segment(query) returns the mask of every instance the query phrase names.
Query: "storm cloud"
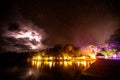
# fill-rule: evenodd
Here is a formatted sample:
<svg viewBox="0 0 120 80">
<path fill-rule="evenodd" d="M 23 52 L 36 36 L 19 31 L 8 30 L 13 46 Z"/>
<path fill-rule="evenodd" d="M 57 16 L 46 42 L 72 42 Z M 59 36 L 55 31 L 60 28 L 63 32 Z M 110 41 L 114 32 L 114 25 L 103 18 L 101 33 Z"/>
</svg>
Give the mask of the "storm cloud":
<svg viewBox="0 0 120 80">
<path fill-rule="evenodd" d="M 95 45 L 100 44 L 105 44 L 105 41 L 109 39 L 109 38 L 119 26 L 120 22 L 119 21 L 120 17 L 119 12 L 120 7 L 118 2 L 115 0 L 102 0 L 104 1 L 98 0 L 48 0 L 23 0 L 17 1 L 11 0 L 13 1 L 7 1 L 5 0 L 3 4 L 2 2 L 1 8 L 2 12 L 1 11 L 0 22 L 1 30 L 0 34 L 1 40 L 1 47 L 3 50 L 4 46 L 9 47 L 5 49 L 13 50 L 18 49 L 18 46 L 20 50 L 31 50 L 31 45 L 35 45 L 40 44 L 39 47 L 40 49 L 40 45 L 45 45 L 49 47 L 51 47 L 55 45 L 56 44 L 72 44 L 79 47 L 86 46 L 91 44 Z M 22 34 L 20 33 L 21 29 L 24 33 L 28 32 L 33 30 L 33 33 L 30 33 L 34 35 L 34 31 L 35 31 L 41 35 L 42 35 L 42 39 L 41 42 L 37 41 L 33 39 L 30 42 L 30 38 L 25 37 L 23 40 L 23 36 L 20 37 L 16 39 L 14 35 L 14 33 L 18 35 L 18 34 Z M 15 48 L 8 48 L 10 47 L 14 46 L 13 47 Z M 30 43 L 28 47 L 28 44 L 25 43 Z M 20 41 L 20 45 L 18 44 Z M 12 34 L 12 36 L 9 35 Z"/>
<path fill-rule="evenodd" d="M 39 28 L 30 21 L 28 21 L 23 18 L 16 20 L 13 19 L 11 22 L 9 22 L 2 26 L 3 28 L 4 26 L 3 31 L 1 34 L 1 40 L 0 38 L 1 42 L 1 47 L 3 50 L 10 51 L 19 51 L 17 52 L 26 51 L 35 51 L 35 50 L 37 51 L 45 48 L 46 46 L 42 43 L 42 39 L 43 41 L 46 35 L 43 29 Z"/>
</svg>

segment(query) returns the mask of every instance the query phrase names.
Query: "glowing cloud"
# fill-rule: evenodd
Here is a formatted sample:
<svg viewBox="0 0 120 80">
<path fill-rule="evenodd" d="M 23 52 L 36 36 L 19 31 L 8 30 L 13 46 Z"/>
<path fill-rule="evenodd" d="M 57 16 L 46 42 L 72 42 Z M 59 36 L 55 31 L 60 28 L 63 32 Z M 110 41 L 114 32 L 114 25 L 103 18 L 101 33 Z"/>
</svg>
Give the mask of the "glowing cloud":
<svg viewBox="0 0 120 80">
<path fill-rule="evenodd" d="M 37 50 L 44 49 L 46 46 L 42 44 L 42 40 L 45 38 L 45 34 L 43 30 L 40 28 L 39 28 L 31 23 L 23 24 L 25 23 L 20 22 L 16 23 L 20 25 L 19 26 L 16 30 L 12 31 L 14 30 L 9 30 L 9 27 L 7 32 L 6 30 L 6 32 L 3 36 L 7 38 L 11 38 L 14 39 L 15 42 L 10 42 L 7 40 L 8 43 L 13 44 L 14 46 L 12 47 L 16 47 L 17 47 L 17 50 L 18 48 L 18 46 L 22 45 L 22 46 L 26 47 L 26 49 L 30 50 Z M 20 49 L 24 50 L 25 50 L 25 48 L 23 49 L 21 46 L 19 49 L 20 51 Z M 17 44 L 17 46 L 15 46 L 14 44 L 14 43 Z"/>
</svg>

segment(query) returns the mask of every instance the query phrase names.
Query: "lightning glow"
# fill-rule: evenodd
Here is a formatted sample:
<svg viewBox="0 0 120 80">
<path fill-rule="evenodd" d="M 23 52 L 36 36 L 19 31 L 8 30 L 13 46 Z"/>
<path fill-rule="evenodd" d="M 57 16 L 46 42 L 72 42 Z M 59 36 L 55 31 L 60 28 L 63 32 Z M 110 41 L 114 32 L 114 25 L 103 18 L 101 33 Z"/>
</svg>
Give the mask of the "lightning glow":
<svg viewBox="0 0 120 80">
<path fill-rule="evenodd" d="M 21 44 L 27 46 L 25 47 L 29 47 L 29 50 L 36 50 L 43 49 L 45 47 L 42 43 L 41 41 L 44 39 L 45 35 L 43 34 L 45 34 L 43 30 L 34 25 L 30 23 L 28 23 L 27 27 L 26 24 L 20 23 L 19 22 L 20 25 L 19 30 L 13 31 L 7 31 L 4 35 L 5 37 L 14 38 L 19 46 L 19 44 Z"/>
</svg>

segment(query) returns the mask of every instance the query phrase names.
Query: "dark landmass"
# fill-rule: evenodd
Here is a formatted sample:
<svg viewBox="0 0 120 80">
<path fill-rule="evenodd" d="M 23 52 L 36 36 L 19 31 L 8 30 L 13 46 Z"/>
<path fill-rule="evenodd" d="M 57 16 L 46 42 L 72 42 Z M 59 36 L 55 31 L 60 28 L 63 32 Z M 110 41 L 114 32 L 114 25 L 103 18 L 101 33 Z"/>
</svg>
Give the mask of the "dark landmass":
<svg viewBox="0 0 120 80">
<path fill-rule="evenodd" d="M 4 53 L 0 53 L 0 67 L 14 65 L 20 65 L 21 66 L 27 63 L 27 59 L 32 57 L 35 53 L 25 52 L 18 53 L 16 52 L 6 52 Z"/>
<path fill-rule="evenodd" d="M 117 60 L 113 59 L 115 60 L 107 59 L 97 59 L 99 60 L 95 60 L 97 61 L 95 62 L 91 65 L 89 69 L 88 69 L 83 73 L 82 78 L 84 80 L 116 80 L 120 79 L 119 75 L 120 73 L 120 68 L 119 70 L 120 66 L 120 60 Z"/>
</svg>

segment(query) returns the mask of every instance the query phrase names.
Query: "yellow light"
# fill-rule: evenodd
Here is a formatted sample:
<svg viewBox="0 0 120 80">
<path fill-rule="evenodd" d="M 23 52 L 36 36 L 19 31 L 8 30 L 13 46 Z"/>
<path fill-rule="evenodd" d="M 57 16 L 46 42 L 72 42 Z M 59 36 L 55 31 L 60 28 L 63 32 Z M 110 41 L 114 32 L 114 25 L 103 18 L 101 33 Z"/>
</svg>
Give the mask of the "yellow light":
<svg viewBox="0 0 120 80">
<path fill-rule="evenodd" d="M 35 61 L 32 61 L 32 66 L 35 66 Z"/>
<path fill-rule="evenodd" d="M 59 61 L 60 65 L 63 65 L 63 62 L 60 61 L 60 63 Z"/>
<path fill-rule="evenodd" d="M 34 55 L 32 59 L 36 60 L 38 58 L 35 56 Z"/>
<path fill-rule="evenodd" d="M 72 63 L 70 60 L 68 63 L 71 67 Z"/>
<path fill-rule="evenodd" d="M 67 61 L 64 61 L 64 66 L 67 66 Z"/>
<path fill-rule="evenodd" d="M 68 57 L 69 60 L 73 59 L 71 58 L 73 57 Z"/>
<path fill-rule="evenodd" d="M 53 57 L 49 57 L 50 60 L 53 60 Z"/>
<path fill-rule="evenodd" d="M 48 60 L 48 58 L 47 57 L 43 57 L 43 60 Z"/>
<path fill-rule="evenodd" d="M 77 65 L 80 66 L 80 62 L 78 60 Z"/>
<path fill-rule="evenodd" d="M 37 59 L 40 60 L 43 58 L 41 56 L 37 56 Z"/>
<path fill-rule="evenodd" d="M 52 66 L 55 66 L 55 62 L 54 64 L 53 61 L 44 61 L 44 65 L 49 66 L 50 69 Z"/>
<path fill-rule="evenodd" d="M 86 56 L 82 56 L 81 59 L 86 59 Z"/>
<path fill-rule="evenodd" d="M 105 58 L 109 58 L 106 54 L 105 57 Z"/>
<path fill-rule="evenodd" d="M 37 65 L 37 70 L 40 68 L 42 63 L 40 62 L 42 61 L 37 61 L 36 67 Z"/>
<path fill-rule="evenodd" d="M 61 57 L 58 59 L 62 60 L 64 58 Z"/>
<path fill-rule="evenodd" d="M 96 59 L 96 56 L 95 55 L 91 55 L 91 59 Z"/>
<path fill-rule="evenodd" d="M 77 59 L 80 59 L 80 57 L 77 57 Z"/>
<path fill-rule="evenodd" d="M 85 67 L 86 67 L 86 63 L 87 65 L 86 61 L 82 61 L 81 64 L 82 65 Z"/>
<path fill-rule="evenodd" d="M 68 59 L 66 58 L 68 57 L 64 57 L 64 60 Z"/>
<path fill-rule="evenodd" d="M 51 61 L 52 62 L 48 62 L 50 69 L 52 66 L 53 62 Z"/>
</svg>

